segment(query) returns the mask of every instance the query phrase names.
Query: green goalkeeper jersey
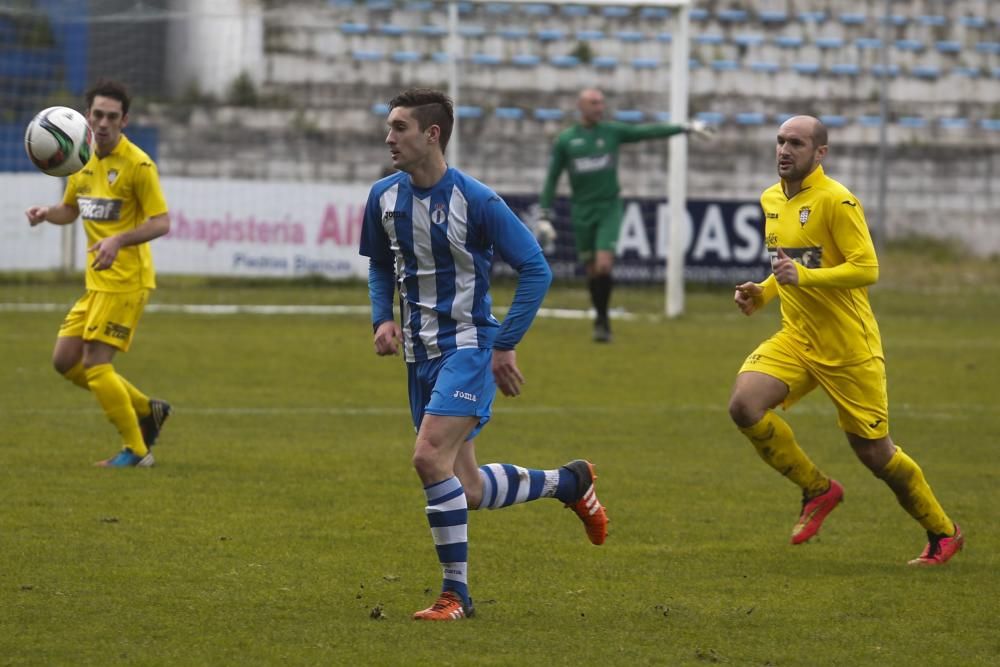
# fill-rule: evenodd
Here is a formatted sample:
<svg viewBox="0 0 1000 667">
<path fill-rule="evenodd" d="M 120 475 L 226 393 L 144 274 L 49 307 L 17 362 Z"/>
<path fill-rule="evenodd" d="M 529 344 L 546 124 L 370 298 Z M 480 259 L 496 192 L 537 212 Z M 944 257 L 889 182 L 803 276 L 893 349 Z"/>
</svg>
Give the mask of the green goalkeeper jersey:
<svg viewBox="0 0 1000 667">
<path fill-rule="evenodd" d="M 667 124 L 628 124 L 620 122 L 605 121 L 588 128 L 578 123 L 560 133 L 554 143 L 548 172 L 539 203 L 543 209 L 551 209 L 559 177 L 564 169 L 570 174 L 571 200 L 574 206 L 613 201 L 618 197 L 620 189 L 617 173 L 619 145 L 650 139 L 667 137 L 684 131 L 682 126 Z"/>
</svg>

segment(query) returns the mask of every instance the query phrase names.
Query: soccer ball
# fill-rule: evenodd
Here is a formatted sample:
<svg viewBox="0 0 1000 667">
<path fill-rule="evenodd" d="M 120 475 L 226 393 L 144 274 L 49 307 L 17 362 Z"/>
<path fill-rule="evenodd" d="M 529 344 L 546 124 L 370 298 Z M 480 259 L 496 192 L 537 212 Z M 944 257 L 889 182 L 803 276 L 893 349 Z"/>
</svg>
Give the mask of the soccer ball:
<svg viewBox="0 0 1000 667">
<path fill-rule="evenodd" d="M 80 170 L 89 160 L 94 147 L 94 135 L 86 119 L 83 115 L 71 108 L 58 106 L 45 109 L 36 115 L 28 125 L 25 134 L 25 149 L 32 162 L 43 172 L 52 176 L 67 176 Z"/>
</svg>

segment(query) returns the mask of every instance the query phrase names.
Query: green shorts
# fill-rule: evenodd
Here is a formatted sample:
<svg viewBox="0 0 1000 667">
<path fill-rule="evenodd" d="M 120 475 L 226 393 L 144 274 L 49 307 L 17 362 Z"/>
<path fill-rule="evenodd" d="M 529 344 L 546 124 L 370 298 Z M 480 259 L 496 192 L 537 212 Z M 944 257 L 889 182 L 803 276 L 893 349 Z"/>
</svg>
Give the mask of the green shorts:
<svg viewBox="0 0 1000 667">
<path fill-rule="evenodd" d="M 623 206 L 620 198 L 607 203 L 575 205 L 570 208 L 577 256 L 581 262 L 586 264 L 594 259 L 597 250 L 615 251 L 623 215 Z"/>
</svg>

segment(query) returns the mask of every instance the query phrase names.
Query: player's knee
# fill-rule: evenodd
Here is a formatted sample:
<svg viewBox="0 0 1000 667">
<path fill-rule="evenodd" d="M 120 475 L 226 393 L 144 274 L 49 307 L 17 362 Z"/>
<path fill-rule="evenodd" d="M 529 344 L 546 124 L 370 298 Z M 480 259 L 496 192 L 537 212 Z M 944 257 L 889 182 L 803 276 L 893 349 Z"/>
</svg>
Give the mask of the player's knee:
<svg viewBox="0 0 1000 667">
<path fill-rule="evenodd" d="M 728 407 L 729 415 L 732 420 L 738 427 L 745 428 L 752 426 L 761 420 L 764 415 L 764 410 L 750 401 L 746 395 L 738 392 L 733 394 L 730 399 Z"/>
</svg>

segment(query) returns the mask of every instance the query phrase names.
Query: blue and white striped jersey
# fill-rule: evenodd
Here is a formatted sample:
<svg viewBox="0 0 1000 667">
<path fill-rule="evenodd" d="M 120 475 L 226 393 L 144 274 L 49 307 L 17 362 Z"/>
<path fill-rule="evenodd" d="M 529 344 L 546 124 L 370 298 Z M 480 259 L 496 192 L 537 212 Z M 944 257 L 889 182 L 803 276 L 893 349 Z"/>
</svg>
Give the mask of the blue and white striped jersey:
<svg viewBox="0 0 1000 667">
<path fill-rule="evenodd" d="M 425 190 L 412 185 L 409 175 L 400 171 L 376 182 L 371 189 L 366 206 L 359 253 L 370 258 L 370 289 L 373 325 L 392 319 L 392 288 L 383 289 L 380 275 L 394 276 L 400 296 L 405 361 L 411 362 L 435 358 L 448 351 L 461 348 L 493 348 L 500 324 L 491 312 L 490 279 L 494 250 L 517 271 L 537 255 L 544 265 L 539 245 L 529 230 L 497 194 L 480 182 L 451 167 L 437 184 Z M 535 303 L 528 304 L 530 313 L 507 328 L 524 329 L 504 333 L 513 346 L 520 339 L 538 308 L 548 284 L 547 280 Z"/>
</svg>

